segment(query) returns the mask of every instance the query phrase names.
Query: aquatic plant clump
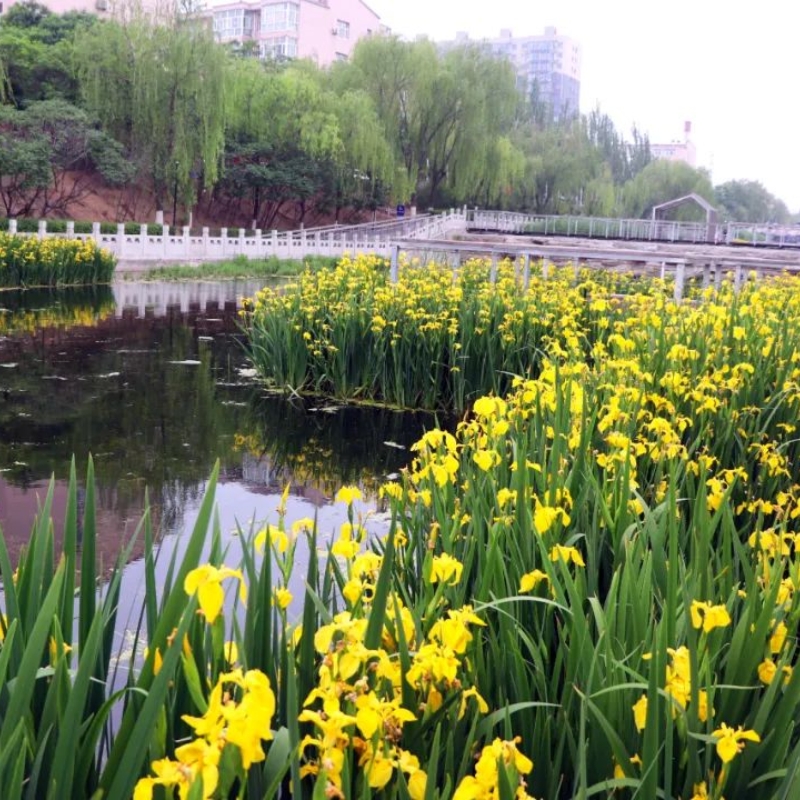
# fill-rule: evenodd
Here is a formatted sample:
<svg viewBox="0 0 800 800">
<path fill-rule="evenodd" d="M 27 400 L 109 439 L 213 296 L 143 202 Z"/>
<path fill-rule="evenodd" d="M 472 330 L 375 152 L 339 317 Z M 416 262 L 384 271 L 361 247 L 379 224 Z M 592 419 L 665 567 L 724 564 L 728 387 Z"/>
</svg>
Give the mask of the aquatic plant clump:
<svg viewBox="0 0 800 800">
<path fill-rule="evenodd" d="M 241 558 L 227 558 L 213 515 L 214 474 L 193 532 L 163 579 L 157 579 L 152 534 L 146 517 L 142 622 L 132 653 L 111 653 L 108 642 L 120 591 L 113 575 L 105 595 L 81 594 L 76 625 L 77 491 L 73 476 L 61 562 L 56 556 L 46 505 L 16 574 L 0 546 L 0 571 L 5 587 L 0 683 L 15 681 L 0 726 L 0 797 L 42 793 L 53 784 L 69 796 L 150 797 L 307 797 L 448 800 L 585 797 L 778 800 L 798 795 L 800 672 L 796 667 L 800 618 L 800 446 L 796 433 L 800 404 L 800 300 L 794 279 L 782 279 L 704 295 L 702 303 L 677 305 L 660 293 L 584 298 L 573 319 L 592 313 L 601 333 L 587 352 L 578 333 L 542 354 L 537 376 L 512 376 L 508 393 L 481 395 L 453 433 L 433 428 L 416 443 L 408 468 L 380 491 L 391 512 L 385 535 L 370 538 L 357 509 L 362 489 L 343 486 L 335 501 L 347 505 L 347 519 L 323 547 L 313 520 L 288 518 L 288 486 L 274 518 L 240 534 Z M 93 575 L 94 497 L 89 472 L 83 523 L 81 586 Z M 129 691 L 114 695 L 111 663 L 125 667 Z"/>
<path fill-rule="evenodd" d="M 530 288 L 524 291 L 521 264 L 504 261 L 498 266 L 496 283 L 492 281 L 492 267 L 486 260 L 470 260 L 456 272 L 440 264 L 408 263 L 402 267 L 397 285 L 390 281 L 387 264 L 379 257 L 362 255 L 352 260 L 346 257 L 335 268 L 305 273 L 296 284 L 284 289 L 263 289 L 244 311 L 250 357 L 264 380 L 280 388 L 351 400 L 377 402 L 399 407 L 460 412 L 484 392 L 506 393 L 514 375 L 537 376 L 544 355 L 589 347 L 609 332 L 604 329 L 617 312 L 605 298 L 636 289 L 647 293 L 663 291 L 662 281 L 636 281 L 629 276 L 550 268 L 548 279 L 543 278 L 541 265 L 534 265 Z"/>
<path fill-rule="evenodd" d="M 17 236 L 0 233 L 0 287 L 35 287 L 110 283 L 116 263 L 113 255 L 108 251 L 98 247 L 93 240 L 49 239 L 40 240 L 31 236 Z"/>
<path fill-rule="evenodd" d="M 212 476 L 193 531 L 179 556 L 159 575 L 149 516 L 143 519 L 145 592 L 138 627 L 115 645 L 122 565 L 130 555 L 132 543 L 125 548 L 102 593 L 95 593 L 96 521 L 92 463 L 86 478 L 80 546 L 78 536 L 78 490 L 74 467 L 70 482 L 62 548 L 54 548 L 51 519 L 52 485 L 19 566 L 13 570 L 0 535 L 0 571 L 5 589 L 0 627 L 0 689 L 8 692 L 8 708 L 0 717 L 0 796 L 47 795 L 49 786 L 70 797 L 167 798 L 272 798 L 292 796 L 400 796 L 423 800 L 441 783 L 447 796 L 468 798 L 476 782 L 491 793 L 508 780 L 525 800 L 525 779 L 534 767 L 517 738 L 474 725 L 490 711 L 475 686 L 474 654 L 483 620 L 468 606 L 452 609 L 443 597 L 429 598 L 446 613 L 443 619 L 423 619 L 417 606 L 407 606 L 393 587 L 393 549 L 407 546 L 394 524 L 380 553 L 370 550 L 352 504 L 361 499 L 359 487 L 342 487 L 336 500 L 348 506 L 348 519 L 321 563 L 313 520 L 286 521 L 287 486 L 276 520 L 255 531 L 239 531 L 244 547 L 239 567 L 224 566 L 219 526 L 212 523 L 217 470 Z M 289 586 L 304 545 L 309 559 L 299 609 Z M 441 568 L 429 585 L 454 586 L 454 576 Z"/>
</svg>

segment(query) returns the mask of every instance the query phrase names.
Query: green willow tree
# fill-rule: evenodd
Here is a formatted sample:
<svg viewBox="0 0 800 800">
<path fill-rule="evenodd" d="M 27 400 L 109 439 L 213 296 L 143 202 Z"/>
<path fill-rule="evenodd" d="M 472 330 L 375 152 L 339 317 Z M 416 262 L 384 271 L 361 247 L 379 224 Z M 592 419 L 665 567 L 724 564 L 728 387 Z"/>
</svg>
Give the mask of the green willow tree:
<svg viewBox="0 0 800 800">
<path fill-rule="evenodd" d="M 521 160 L 508 136 L 520 101 L 514 71 L 507 62 L 488 56 L 476 47 L 459 47 L 445 54 L 441 63 L 440 82 L 440 112 L 435 133 L 428 139 L 426 165 L 431 198 L 437 198 L 443 186 L 451 197 L 480 200 L 483 204 L 495 204 L 521 172 Z"/>
<path fill-rule="evenodd" d="M 228 135 L 253 140 L 264 139 L 280 147 L 290 142 L 312 156 L 334 153 L 341 145 L 336 116 L 331 110 L 322 90 L 313 65 L 300 63 L 285 65 L 265 63 L 250 59 L 236 59 L 228 65 L 228 82 L 225 101 Z"/>
<path fill-rule="evenodd" d="M 74 104 L 78 101 L 78 86 L 71 66 L 73 53 L 72 40 L 77 29 L 90 27 L 97 18 L 85 12 L 71 12 L 60 15 L 52 13 L 44 6 L 37 3 L 24 2 L 13 6 L 0 19 L 0 59 L 6 65 L 7 97 L 20 108 L 39 100 L 61 99 Z"/>
<path fill-rule="evenodd" d="M 214 196 L 231 206 L 247 199 L 252 200 L 252 220 L 256 227 L 271 228 L 284 203 L 291 202 L 302 206 L 310 201 L 318 191 L 319 164 L 334 156 L 342 147 L 336 117 L 330 110 L 311 65 L 282 65 L 237 58 L 229 62 L 225 110 L 227 122 L 224 171 Z"/>
<path fill-rule="evenodd" d="M 8 77 L 4 59 L 2 53 L 0 53 L 0 104 L 6 104 L 9 93 L 9 88 Z"/>
<path fill-rule="evenodd" d="M 329 90 L 327 96 L 336 116 L 342 146 L 329 161 L 322 177 L 323 200 L 334 211 L 336 220 L 344 207 L 366 208 L 372 210 L 392 199 L 403 199 L 408 196 L 409 187 L 404 170 L 400 166 L 385 134 L 385 129 L 370 96 L 364 90 L 350 90 L 338 95 Z"/>
<path fill-rule="evenodd" d="M 113 136 L 125 144 L 140 173 L 151 180 L 159 208 L 164 208 L 170 198 L 188 206 L 195 201 L 198 182 L 212 187 L 217 179 L 225 141 L 225 89 L 228 54 L 214 42 L 211 30 L 190 18 L 173 17 L 151 18 L 134 13 L 124 26 L 113 22 L 101 22 L 77 34 L 75 48 L 75 58 L 84 104 Z"/>
<path fill-rule="evenodd" d="M 248 59 L 236 59 L 230 63 L 226 104 L 227 131 L 225 170 L 218 192 L 235 200 L 249 197 L 252 201 L 252 217 L 259 227 L 270 227 L 284 203 L 293 202 L 300 208 L 295 217 L 301 219 L 311 202 L 337 210 L 357 200 L 366 205 L 376 194 L 377 187 L 391 184 L 395 171 L 393 155 L 383 133 L 383 127 L 369 96 L 364 91 L 348 90 L 337 96 L 330 87 L 327 75 L 309 62 L 296 62 L 288 65 L 264 64 Z"/>
<path fill-rule="evenodd" d="M 586 119 L 580 117 L 543 127 L 523 126 L 516 133 L 518 146 L 525 156 L 524 180 L 517 184 L 512 201 L 514 208 L 545 214 L 578 214 L 604 216 L 612 214 L 615 206 L 615 186 L 612 170 L 601 149 L 594 144 L 589 136 Z"/>
<path fill-rule="evenodd" d="M 350 63 L 341 65 L 332 73 L 332 83 L 338 93 L 350 90 L 363 90 L 371 97 L 384 128 L 385 135 L 405 173 L 405 180 L 418 203 L 433 202 L 445 195 L 460 200 L 487 194 L 487 188 L 494 189 L 489 172 L 502 174 L 517 170 L 510 143 L 498 144 L 509 132 L 519 99 L 511 66 L 485 54 L 477 48 L 460 48 L 440 56 L 433 43 L 426 41 L 407 43 L 393 37 L 376 37 L 359 41 Z M 506 156 L 511 159 L 503 165 L 497 163 Z"/>
<path fill-rule="evenodd" d="M 348 214 L 403 202 L 442 207 L 470 204 L 547 214 L 640 216 L 655 204 L 694 191 L 715 202 L 708 176 L 686 166 L 652 162 L 648 138 L 634 127 L 628 140 L 598 107 L 585 116 L 556 117 L 535 83 L 519 93 L 512 65 L 471 44 L 442 51 L 431 41 L 404 42 L 395 37 L 377 36 L 359 40 L 351 60 L 322 70 L 310 61 L 273 62 L 257 60 L 252 42 L 242 46 L 215 45 L 210 27 L 195 15 L 196 0 L 157 0 L 154 14 L 145 16 L 137 8 L 138 0 L 121 0 L 114 22 L 83 13 L 54 14 L 37 2 L 18 3 L 0 19 L 0 104 L 24 111 L 43 101 L 67 103 L 84 111 L 95 150 L 104 142 L 107 157 L 96 153 L 62 163 L 116 165 L 118 143 L 147 196 L 153 190 L 158 208 L 191 207 L 202 194 L 205 208 L 221 224 L 240 225 L 252 220 L 260 228 Z M 49 190 L 50 146 L 35 131 L 33 116 L 4 115 L 3 191 L 18 198 L 5 205 L 38 207 L 32 195 Z M 726 217 L 778 221 L 786 219 L 786 208 L 755 182 L 733 181 L 718 187 L 716 199 Z M 58 110 L 44 105 L 40 113 Z"/>
</svg>

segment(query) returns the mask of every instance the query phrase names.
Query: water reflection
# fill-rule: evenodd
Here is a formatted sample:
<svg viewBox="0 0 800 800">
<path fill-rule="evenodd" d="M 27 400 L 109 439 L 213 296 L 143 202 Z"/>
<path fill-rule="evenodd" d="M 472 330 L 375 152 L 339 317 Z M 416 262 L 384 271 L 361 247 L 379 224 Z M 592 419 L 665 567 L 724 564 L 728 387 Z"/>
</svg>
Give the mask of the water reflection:
<svg viewBox="0 0 800 800">
<path fill-rule="evenodd" d="M 233 444 L 246 454 L 242 464 L 252 472 L 267 463 L 277 474 L 273 482 L 284 483 L 287 477 L 329 498 L 344 484 L 357 484 L 370 493 L 376 493 L 380 483 L 406 465 L 410 458 L 410 448 L 422 430 L 433 426 L 436 420 L 432 415 L 400 413 L 389 409 L 357 407 L 261 396 L 255 392 L 250 398 L 247 426 L 248 433 L 238 433 Z"/>
<path fill-rule="evenodd" d="M 105 286 L 73 288 L 67 293 L 53 289 L 9 290 L 0 292 L 0 337 L 32 334 L 52 328 L 75 327 L 92 327 L 115 312 L 116 306 L 115 296 L 111 286 Z"/>
<path fill-rule="evenodd" d="M 221 461 L 220 513 L 229 529 L 235 520 L 264 519 L 272 513 L 282 488 L 290 482 L 297 516 L 309 516 L 327 508 L 337 488 L 344 483 L 360 483 L 367 491 L 409 462 L 408 447 L 434 418 L 372 409 L 340 408 L 268 397 L 248 379 L 237 321 L 238 300 L 259 288 L 251 282 L 187 284 L 128 283 L 95 289 L 0 293 L 0 525 L 14 554 L 27 538 L 33 517 L 51 474 L 56 478 L 55 517 L 60 520 L 71 456 L 76 457 L 80 477 L 90 453 L 95 459 L 103 559 L 108 563 L 140 519 L 147 489 L 157 528 L 164 534 L 180 533 L 191 525 L 215 460 Z"/>
</svg>

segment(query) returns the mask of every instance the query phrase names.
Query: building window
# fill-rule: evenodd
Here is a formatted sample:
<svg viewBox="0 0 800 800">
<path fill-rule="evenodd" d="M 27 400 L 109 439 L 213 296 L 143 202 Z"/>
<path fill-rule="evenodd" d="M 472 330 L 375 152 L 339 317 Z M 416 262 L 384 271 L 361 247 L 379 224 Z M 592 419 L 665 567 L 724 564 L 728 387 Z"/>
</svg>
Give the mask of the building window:
<svg viewBox="0 0 800 800">
<path fill-rule="evenodd" d="M 266 32 L 275 31 L 297 31 L 299 23 L 299 4 L 294 2 L 283 2 L 266 5 L 262 8 L 261 15 L 261 30 Z"/>
<path fill-rule="evenodd" d="M 241 38 L 244 33 L 244 27 L 245 13 L 243 9 L 232 9 L 215 12 L 213 19 L 213 27 L 215 36 L 220 39 Z"/>
<path fill-rule="evenodd" d="M 338 61 L 347 61 L 349 56 L 345 53 L 340 52 L 336 52 L 335 55 L 335 60 Z"/>
<path fill-rule="evenodd" d="M 283 37 L 272 37 L 263 40 L 261 44 L 261 57 L 263 58 L 280 60 L 288 58 L 293 58 L 297 57 L 297 39 L 294 37 L 285 36 Z"/>
<path fill-rule="evenodd" d="M 336 35 L 342 38 L 349 39 L 350 37 L 350 23 L 346 21 L 342 20 L 337 20 L 335 27 L 335 35 Z"/>
</svg>

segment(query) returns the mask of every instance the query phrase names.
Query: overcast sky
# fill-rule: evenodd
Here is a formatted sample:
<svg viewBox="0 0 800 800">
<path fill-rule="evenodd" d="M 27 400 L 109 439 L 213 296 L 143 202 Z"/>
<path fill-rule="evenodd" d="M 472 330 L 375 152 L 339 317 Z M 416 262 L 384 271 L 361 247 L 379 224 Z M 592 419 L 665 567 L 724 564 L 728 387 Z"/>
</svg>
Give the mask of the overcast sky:
<svg viewBox="0 0 800 800">
<path fill-rule="evenodd" d="M 710 168 L 714 184 L 733 179 L 756 179 L 787 203 L 792 212 L 800 211 L 800 130 L 800 97 L 797 32 L 800 26 L 800 10 L 786 0 L 762 0 L 758 3 L 736 4 L 714 0 L 672 0 L 668 3 L 650 3 L 639 0 L 551 0 L 545 3 L 517 0 L 365 0 L 395 34 L 410 38 L 423 33 L 436 40 L 455 38 L 456 31 L 465 31 L 474 39 L 497 37 L 501 28 L 510 28 L 515 36 L 538 35 L 550 24 L 582 46 L 581 107 L 586 112 L 598 104 L 626 135 L 634 122 L 657 143 L 683 138 L 683 121 L 691 121 L 699 166 Z"/>
</svg>

